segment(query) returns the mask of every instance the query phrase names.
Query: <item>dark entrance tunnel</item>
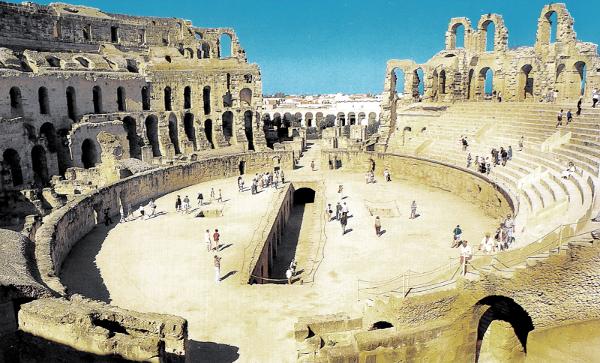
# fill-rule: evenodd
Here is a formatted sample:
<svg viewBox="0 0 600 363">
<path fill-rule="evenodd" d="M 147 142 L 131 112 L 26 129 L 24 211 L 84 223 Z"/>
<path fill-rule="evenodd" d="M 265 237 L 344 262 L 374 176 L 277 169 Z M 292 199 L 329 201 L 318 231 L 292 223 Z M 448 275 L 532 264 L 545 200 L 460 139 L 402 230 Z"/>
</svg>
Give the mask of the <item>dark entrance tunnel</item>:
<svg viewBox="0 0 600 363">
<path fill-rule="evenodd" d="M 518 340 L 524 352 L 527 352 L 526 348 L 528 335 L 534 328 L 533 321 L 527 312 L 518 304 L 510 298 L 502 296 L 493 295 L 480 300 L 476 305 L 484 305 L 489 307 L 483 314 L 479 320 L 477 332 L 476 359 L 478 363 L 484 337 L 491 323 L 495 320 L 499 320 L 507 322 L 511 325 Z"/>
<path fill-rule="evenodd" d="M 294 196 L 293 200 L 294 202 L 294 206 L 299 205 L 301 205 L 309 203 L 314 203 L 315 199 L 315 192 L 313 189 L 307 188 L 301 188 L 299 189 L 294 191 Z"/>
</svg>

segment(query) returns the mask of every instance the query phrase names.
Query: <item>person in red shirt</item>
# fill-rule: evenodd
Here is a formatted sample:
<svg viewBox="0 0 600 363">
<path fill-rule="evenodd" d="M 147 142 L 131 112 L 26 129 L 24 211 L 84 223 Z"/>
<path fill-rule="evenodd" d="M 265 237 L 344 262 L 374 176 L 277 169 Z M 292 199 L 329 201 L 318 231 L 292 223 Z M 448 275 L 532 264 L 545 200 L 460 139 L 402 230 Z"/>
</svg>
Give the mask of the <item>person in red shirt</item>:
<svg viewBox="0 0 600 363">
<path fill-rule="evenodd" d="M 220 246 L 219 239 L 220 239 L 220 235 L 218 229 L 215 229 L 214 233 L 213 234 L 213 241 L 214 245 L 213 250 L 218 250 Z"/>
</svg>

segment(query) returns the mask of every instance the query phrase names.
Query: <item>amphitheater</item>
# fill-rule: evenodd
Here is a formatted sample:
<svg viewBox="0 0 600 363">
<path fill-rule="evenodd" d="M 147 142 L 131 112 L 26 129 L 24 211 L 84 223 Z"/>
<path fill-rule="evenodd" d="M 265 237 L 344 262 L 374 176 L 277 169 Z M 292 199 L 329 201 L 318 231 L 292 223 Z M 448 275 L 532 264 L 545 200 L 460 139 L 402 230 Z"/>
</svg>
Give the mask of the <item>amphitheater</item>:
<svg viewBox="0 0 600 363">
<path fill-rule="evenodd" d="M 387 64 L 380 110 L 356 114 L 355 109 L 279 114 L 264 109 L 260 67 L 249 63 L 234 29 L 197 27 L 187 20 L 110 14 L 94 8 L 57 3 L 46 6 L 29 3 L 0 3 L 0 142 L 2 155 L 0 193 L 0 362 L 454 362 L 593 362 L 600 356 L 600 249 L 595 218 L 600 211 L 597 195 L 600 169 L 600 111 L 592 107 L 592 98 L 600 84 L 600 62 L 596 45 L 577 40 L 573 19 L 564 4 L 549 4 L 540 11 L 535 46 L 511 48 L 501 14 L 484 14 L 474 28 L 469 18 L 451 18 L 443 49 L 422 65 L 410 60 L 390 60 Z M 496 230 L 508 215 L 514 216 L 514 242 L 506 249 L 489 254 L 476 248 L 483 235 Z M 510 160 L 483 173 L 475 168 L 475 157 L 490 157 L 490 149 L 512 146 Z M 458 223 L 475 251 L 463 270 L 457 249 L 451 248 L 452 231 Z M 326 214 L 338 202 L 349 208 L 347 230 Z M 254 179 L 267 172 L 285 176 L 280 185 L 254 187 Z M 204 230 L 221 232 L 221 245 L 207 252 Z M 574 112 L 573 122 L 556 127 L 559 110 Z M 192 200 L 188 210 L 176 211 L 176 199 L 188 197 Z M 375 236 L 375 216 L 380 216 L 383 232 Z M 293 260 L 297 266 L 291 279 L 285 275 Z M 410 218 L 412 201 L 417 202 L 417 218 Z M 365 183 L 365 174 L 373 172 L 376 183 Z M 222 259 L 215 277 L 214 255 Z M 331 124 L 324 122 L 327 112 L 336 118 Z M 384 181 L 384 171 L 391 173 L 391 181 Z M 582 113 L 574 115 L 581 98 Z"/>
</svg>

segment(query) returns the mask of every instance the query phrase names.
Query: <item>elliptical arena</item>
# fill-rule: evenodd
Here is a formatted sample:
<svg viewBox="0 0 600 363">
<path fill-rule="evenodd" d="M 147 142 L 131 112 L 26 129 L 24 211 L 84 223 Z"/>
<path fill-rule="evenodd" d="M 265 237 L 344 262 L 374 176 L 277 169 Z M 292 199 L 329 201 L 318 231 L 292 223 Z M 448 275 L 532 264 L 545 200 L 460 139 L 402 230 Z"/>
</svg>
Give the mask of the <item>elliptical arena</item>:
<svg viewBox="0 0 600 363">
<path fill-rule="evenodd" d="M 577 40 L 571 16 L 564 4 L 546 5 L 540 13 L 535 46 L 511 49 L 501 14 L 484 14 L 475 27 L 468 18 L 451 18 L 443 49 L 423 65 L 406 59 L 388 61 L 380 106 L 375 110 L 361 107 L 305 111 L 263 101 L 260 68 L 250 63 L 233 29 L 196 27 L 187 20 L 118 15 L 83 6 L 0 3 L 0 140 L 2 159 L 0 178 L 0 361 L 307 362 L 593 361 L 600 337 L 600 256 L 594 219 L 600 210 L 598 202 L 600 112 L 591 106 L 600 84 L 600 62 L 596 45 Z M 477 249 L 483 236 L 506 227 L 507 215 L 514 227 L 514 239 L 502 249 Z M 474 250 L 471 259 L 460 259 L 451 234 L 457 224 Z M 222 239 L 216 248 L 205 243 L 205 232 L 218 229 Z M 510 147 L 510 155 L 497 165 L 489 150 Z M 337 202 L 346 209 L 344 231 L 335 215 Z M 381 232 L 374 233 L 375 216 L 381 221 Z M 176 210 L 176 198 L 184 199 L 184 207 Z M 564 112 L 564 120 L 557 126 L 558 112 Z M 215 260 L 221 263 L 215 277 Z"/>
</svg>

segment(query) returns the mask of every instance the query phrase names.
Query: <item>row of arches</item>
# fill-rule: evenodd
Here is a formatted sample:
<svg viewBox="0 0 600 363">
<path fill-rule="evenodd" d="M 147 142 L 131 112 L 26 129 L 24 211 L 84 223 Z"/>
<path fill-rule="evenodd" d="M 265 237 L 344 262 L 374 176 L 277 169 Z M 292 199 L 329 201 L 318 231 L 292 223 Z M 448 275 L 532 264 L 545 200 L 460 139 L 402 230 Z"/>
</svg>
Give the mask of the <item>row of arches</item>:
<svg viewBox="0 0 600 363">
<path fill-rule="evenodd" d="M 23 96 L 20 88 L 15 86 L 10 88 L 9 93 L 9 99 L 12 118 L 23 116 L 24 112 Z M 79 114 L 77 98 L 77 93 L 74 87 L 70 86 L 65 89 L 65 94 L 67 106 L 67 116 L 73 121 L 77 120 Z M 48 89 L 44 86 L 38 88 L 37 96 L 39 109 L 38 110 L 40 115 L 47 115 L 51 114 L 50 100 Z M 97 85 L 92 88 L 93 113 L 97 114 L 101 114 L 105 112 L 103 98 L 103 91 L 101 87 Z M 127 96 L 125 87 L 119 86 L 116 91 L 117 112 L 125 112 L 128 110 L 127 103 Z M 202 104 L 206 115 L 210 114 L 211 110 L 211 86 L 204 86 L 202 93 Z M 239 93 L 239 99 L 242 106 L 251 106 L 253 94 L 251 89 L 247 88 L 243 88 Z M 142 110 L 147 111 L 151 110 L 150 101 L 151 97 L 149 88 L 145 86 L 141 88 Z M 166 111 L 172 111 L 173 95 L 171 88 L 168 86 L 164 88 L 164 107 Z M 183 95 L 184 101 L 184 109 L 192 109 L 192 91 L 190 86 L 185 86 Z M 224 101 L 224 106 L 227 104 L 232 105 Z"/>
<path fill-rule="evenodd" d="M 276 127 L 279 125 L 284 125 L 284 127 L 290 127 L 295 124 L 299 124 L 308 127 L 318 127 L 323 124 L 326 120 L 332 120 L 333 124 L 340 126 L 363 124 L 366 122 L 369 124 L 376 122 L 378 118 L 378 114 L 374 112 L 365 113 L 367 112 L 339 112 L 335 114 L 326 114 L 322 112 L 307 112 L 303 114 L 299 112 L 293 113 L 287 112 L 282 114 L 278 112 L 271 114 L 266 112 L 263 116 L 263 121 L 264 125 L 271 124 Z"/>
<path fill-rule="evenodd" d="M 569 67 L 563 63 L 558 65 L 552 85 L 552 92 L 557 91 L 560 95 L 564 94 L 569 95 L 583 96 L 586 92 L 587 72 L 587 64 L 583 61 L 577 61 Z M 495 94 L 503 87 L 496 86 L 495 77 L 499 76 L 492 67 L 484 66 L 478 69 L 470 69 L 467 77 L 466 94 L 466 99 L 488 98 Z M 517 74 L 518 80 L 516 94 L 516 100 L 521 101 L 534 98 L 534 68 L 532 64 L 523 64 L 519 69 Z M 429 96 L 435 99 L 452 91 L 448 86 L 448 76 L 445 69 L 433 69 L 429 86 L 431 90 Z M 426 90 L 424 79 L 425 75 L 420 66 L 412 71 L 412 79 L 410 96 L 415 100 L 424 95 Z M 391 76 L 391 88 L 397 94 L 406 94 L 405 72 L 400 68 L 393 68 Z"/>
</svg>

